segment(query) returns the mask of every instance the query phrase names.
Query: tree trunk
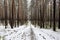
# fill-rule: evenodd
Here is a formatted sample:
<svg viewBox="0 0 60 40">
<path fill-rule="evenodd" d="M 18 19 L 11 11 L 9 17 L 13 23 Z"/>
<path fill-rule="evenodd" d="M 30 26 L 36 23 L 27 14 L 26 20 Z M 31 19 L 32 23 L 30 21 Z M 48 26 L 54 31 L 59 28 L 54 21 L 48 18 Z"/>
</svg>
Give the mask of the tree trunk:
<svg viewBox="0 0 60 40">
<path fill-rule="evenodd" d="M 4 0 L 4 5 L 5 17 L 5 29 L 7 25 L 7 0 Z"/>
<path fill-rule="evenodd" d="M 53 0 L 53 30 L 56 31 L 55 20 L 55 14 L 56 4 L 56 0 Z"/>
<path fill-rule="evenodd" d="M 14 19 L 15 9 L 15 5 L 14 0 L 11 0 L 12 2 L 13 3 L 9 6 L 13 6 L 9 8 L 11 8 L 10 11 L 10 20 L 9 20 L 11 28 L 13 28 L 14 24 Z"/>
<path fill-rule="evenodd" d="M 60 0 L 59 1 L 59 24 L 58 28 L 60 29 Z"/>
</svg>

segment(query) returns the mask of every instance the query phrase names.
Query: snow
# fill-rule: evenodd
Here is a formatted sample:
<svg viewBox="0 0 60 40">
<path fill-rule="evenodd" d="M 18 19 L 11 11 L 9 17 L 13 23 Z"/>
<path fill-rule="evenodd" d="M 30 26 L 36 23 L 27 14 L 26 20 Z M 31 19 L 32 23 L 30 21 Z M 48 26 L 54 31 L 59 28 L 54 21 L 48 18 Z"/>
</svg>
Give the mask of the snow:
<svg viewBox="0 0 60 40">
<path fill-rule="evenodd" d="M 29 23 L 28 25 L 23 25 L 19 27 L 12 29 L 11 28 L 9 29 L 10 28 L 4 29 L 0 29 L 0 40 L 60 40 L 59 36 L 60 38 L 60 34 L 51 30 L 45 29 L 41 29 L 37 27 L 33 27 L 35 26 Z"/>
</svg>

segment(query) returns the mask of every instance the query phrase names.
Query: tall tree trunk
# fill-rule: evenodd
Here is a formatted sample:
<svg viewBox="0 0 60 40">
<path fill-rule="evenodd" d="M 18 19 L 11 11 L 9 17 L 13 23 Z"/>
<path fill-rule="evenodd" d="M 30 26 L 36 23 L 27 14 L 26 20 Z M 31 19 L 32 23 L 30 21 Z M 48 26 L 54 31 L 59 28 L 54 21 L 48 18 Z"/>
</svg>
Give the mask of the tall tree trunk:
<svg viewBox="0 0 60 40">
<path fill-rule="evenodd" d="M 52 6 L 51 4 L 50 11 L 50 29 L 52 26 Z M 52 3 L 52 2 L 51 1 L 51 3 Z"/>
<path fill-rule="evenodd" d="M 42 14 L 41 9 L 41 4 L 40 6 L 40 28 L 42 28 L 42 17 L 41 12 Z"/>
<path fill-rule="evenodd" d="M 56 4 L 56 0 L 53 0 L 53 30 L 56 31 L 55 20 L 55 16 Z"/>
<path fill-rule="evenodd" d="M 60 29 L 60 0 L 59 1 L 59 24 L 58 28 Z"/>
<path fill-rule="evenodd" d="M 18 3 L 18 8 L 17 19 L 17 24 L 19 27 L 19 21 L 22 26 L 24 22 L 23 23 L 24 19 L 23 21 L 24 17 L 23 19 L 24 14 L 22 13 L 24 13 L 23 6 L 24 6 L 22 2 L 22 0 L 19 0 Z"/>
<path fill-rule="evenodd" d="M 18 8 L 17 19 L 17 26 L 19 26 L 19 8 L 20 4 L 19 6 L 20 2 L 19 0 L 18 1 Z"/>
<path fill-rule="evenodd" d="M 43 28 L 43 7 L 42 9 L 43 5 L 43 0 L 41 0 L 40 12 L 40 18 L 41 28 Z"/>
<path fill-rule="evenodd" d="M 15 9 L 15 5 L 14 0 L 11 0 L 11 3 L 13 4 L 9 5 L 13 7 L 10 7 L 10 20 L 9 20 L 11 28 L 13 28 L 14 24 L 14 19 Z"/>
<path fill-rule="evenodd" d="M 4 4 L 5 16 L 5 29 L 7 25 L 7 0 L 4 0 Z"/>
<path fill-rule="evenodd" d="M 44 27 L 44 10 L 45 6 L 44 8 L 45 4 L 44 6 L 44 0 L 43 1 L 43 19 L 42 24 L 43 22 L 43 29 Z"/>
</svg>

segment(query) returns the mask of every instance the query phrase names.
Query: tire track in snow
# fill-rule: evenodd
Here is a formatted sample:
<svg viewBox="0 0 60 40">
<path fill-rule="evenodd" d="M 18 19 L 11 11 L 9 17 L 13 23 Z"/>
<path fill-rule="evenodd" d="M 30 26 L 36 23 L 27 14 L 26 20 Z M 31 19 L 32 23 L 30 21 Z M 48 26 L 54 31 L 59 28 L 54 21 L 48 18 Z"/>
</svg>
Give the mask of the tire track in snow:
<svg viewBox="0 0 60 40">
<path fill-rule="evenodd" d="M 31 33 L 30 37 L 31 35 L 31 40 L 36 40 L 35 34 L 32 28 L 31 29 Z"/>
</svg>

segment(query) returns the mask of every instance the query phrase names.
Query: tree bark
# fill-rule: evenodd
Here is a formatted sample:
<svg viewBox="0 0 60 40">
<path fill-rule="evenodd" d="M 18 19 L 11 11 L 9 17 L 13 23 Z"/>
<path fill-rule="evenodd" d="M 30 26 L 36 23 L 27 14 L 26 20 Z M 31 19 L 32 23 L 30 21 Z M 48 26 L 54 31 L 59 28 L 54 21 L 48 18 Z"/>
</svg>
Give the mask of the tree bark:
<svg viewBox="0 0 60 40">
<path fill-rule="evenodd" d="M 55 20 L 55 16 L 56 4 L 56 0 L 53 0 L 53 30 L 56 31 Z"/>
<path fill-rule="evenodd" d="M 59 24 L 58 28 L 60 29 L 60 0 L 59 1 Z"/>
<path fill-rule="evenodd" d="M 4 0 L 4 5 L 5 17 L 5 29 L 7 25 L 7 0 Z"/>
</svg>

